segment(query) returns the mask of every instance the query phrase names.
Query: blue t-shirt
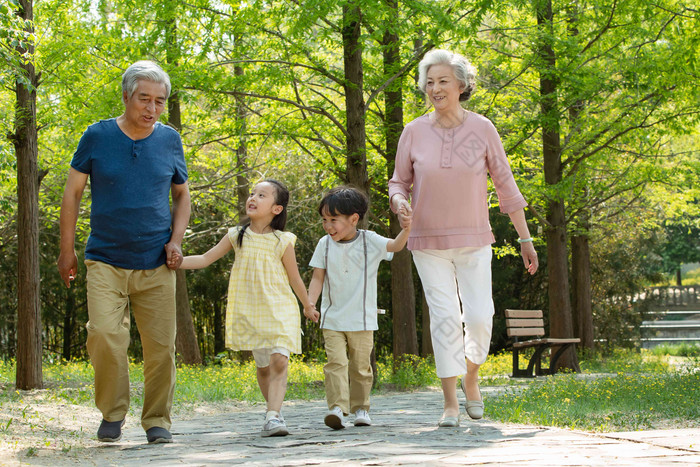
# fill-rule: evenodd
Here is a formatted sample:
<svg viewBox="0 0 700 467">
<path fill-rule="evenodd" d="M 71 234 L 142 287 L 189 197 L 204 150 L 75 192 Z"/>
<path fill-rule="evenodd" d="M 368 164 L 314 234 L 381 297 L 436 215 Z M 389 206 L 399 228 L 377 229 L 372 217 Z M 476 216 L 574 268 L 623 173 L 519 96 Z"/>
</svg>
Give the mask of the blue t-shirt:
<svg viewBox="0 0 700 467">
<path fill-rule="evenodd" d="M 127 269 L 153 269 L 166 263 L 164 245 L 170 240 L 171 232 L 170 190 L 172 184 L 184 184 L 188 178 L 181 138 L 176 130 L 157 122 L 152 133 L 146 138 L 134 141 L 123 133 L 114 118 L 90 125 L 82 136 L 70 165 L 75 169 L 90 176 L 92 201 L 90 224 L 91 229 L 84 257 Z"/>
</svg>

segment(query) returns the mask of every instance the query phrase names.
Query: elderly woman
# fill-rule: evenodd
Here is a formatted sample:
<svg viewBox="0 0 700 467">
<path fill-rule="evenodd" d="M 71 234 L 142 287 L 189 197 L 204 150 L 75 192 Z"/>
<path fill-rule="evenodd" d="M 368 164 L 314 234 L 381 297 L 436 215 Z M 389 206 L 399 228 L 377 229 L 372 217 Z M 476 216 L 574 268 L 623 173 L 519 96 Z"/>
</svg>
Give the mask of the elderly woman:
<svg viewBox="0 0 700 467">
<path fill-rule="evenodd" d="M 459 426 L 459 405 L 456 392 L 456 377 L 462 375 L 461 386 L 466 398 L 466 412 L 473 419 L 482 418 L 484 406 L 479 389 L 478 373 L 489 352 L 494 310 L 491 287 L 491 244 L 495 241 L 489 222 L 487 194 L 487 173 L 491 176 L 498 198 L 501 211 L 508 214 L 518 234 L 524 265 L 530 274 L 536 273 L 538 262 L 523 210 L 527 203 L 517 187 L 497 130 L 487 118 L 462 108 L 461 103 L 469 99 L 475 87 L 475 69 L 463 56 L 444 50 L 433 50 L 419 63 L 419 87 L 427 96 L 435 111 L 418 118 L 406 125 L 399 142 L 394 173 L 389 183 L 389 193 L 392 209 L 404 224 L 404 212 L 413 212 L 412 230 L 408 242 L 428 302 L 437 376 L 441 379 L 444 398 L 444 411 L 439 423 L 441 427 Z"/>
</svg>

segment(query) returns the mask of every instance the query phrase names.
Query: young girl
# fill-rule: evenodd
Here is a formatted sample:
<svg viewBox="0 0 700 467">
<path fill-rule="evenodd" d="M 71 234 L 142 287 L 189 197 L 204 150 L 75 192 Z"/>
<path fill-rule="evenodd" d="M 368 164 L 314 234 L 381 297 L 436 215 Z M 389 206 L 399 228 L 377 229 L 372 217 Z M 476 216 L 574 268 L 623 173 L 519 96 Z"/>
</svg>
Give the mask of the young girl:
<svg viewBox="0 0 700 467">
<path fill-rule="evenodd" d="M 301 354 L 301 330 L 299 309 L 292 290 L 303 304 L 305 314 L 312 314 L 316 309 L 311 303 L 298 270 L 294 249 L 296 235 L 283 231 L 286 223 L 289 192 L 283 184 L 275 180 L 267 179 L 255 185 L 246 203 L 246 213 L 250 220 L 248 224 L 231 228 L 218 244 L 204 254 L 184 257 L 180 269 L 198 269 L 206 267 L 233 249 L 236 254 L 230 277 L 226 318 L 226 347 L 235 350 L 252 350 L 256 365 L 258 384 L 267 403 L 267 412 L 261 436 L 284 436 L 289 433 L 284 420 L 279 413 L 286 392 L 288 359 L 291 352 Z"/>
</svg>

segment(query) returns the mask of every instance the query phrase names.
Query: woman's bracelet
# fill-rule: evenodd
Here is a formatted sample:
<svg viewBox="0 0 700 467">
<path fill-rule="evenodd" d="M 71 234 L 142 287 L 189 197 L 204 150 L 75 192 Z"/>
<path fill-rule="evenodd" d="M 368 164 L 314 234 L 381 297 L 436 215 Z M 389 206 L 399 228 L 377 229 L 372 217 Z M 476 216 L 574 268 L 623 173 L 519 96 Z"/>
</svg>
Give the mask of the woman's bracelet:
<svg viewBox="0 0 700 467">
<path fill-rule="evenodd" d="M 527 238 L 523 238 L 525 239 L 518 238 L 517 242 L 523 244 L 521 243 L 533 242 L 533 238 L 531 237 Z"/>
</svg>

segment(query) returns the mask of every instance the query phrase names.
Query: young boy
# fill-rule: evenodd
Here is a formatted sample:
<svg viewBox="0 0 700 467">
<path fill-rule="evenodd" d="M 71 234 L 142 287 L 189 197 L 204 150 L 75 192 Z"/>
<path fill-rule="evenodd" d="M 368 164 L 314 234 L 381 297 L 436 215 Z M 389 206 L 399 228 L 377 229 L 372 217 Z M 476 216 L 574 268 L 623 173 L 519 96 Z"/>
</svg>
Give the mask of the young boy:
<svg viewBox="0 0 700 467">
<path fill-rule="evenodd" d="M 377 272 L 381 260 L 391 260 L 394 252 L 402 250 L 406 244 L 410 230 L 410 224 L 393 240 L 367 230 L 358 230 L 357 225 L 368 210 L 368 198 L 360 191 L 351 187 L 337 187 L 328 192 L 321 201 L 318 211 L 323 221 L 323 227 L 327 234 L 318 243 L 310 264 L 315 269 L 309 288 L 309 296 L 311 303 L 315 304 L 322 290 L 322 305 L 320 314 L 314 310 L 308 318 L 320 323 L 324 338 L 328 362 L 324 367 L 326 396 L 329 411 L 324 420 L 326 425 L 336 430 L 344 428 L 344 414 L 355 413 L 354 426 L 371 426 L 369 412 L 369 397 L 373 379 L 370 357 L 373 346 L 373 331 L 378 329 L 377 318 Z"/>
</svg>

